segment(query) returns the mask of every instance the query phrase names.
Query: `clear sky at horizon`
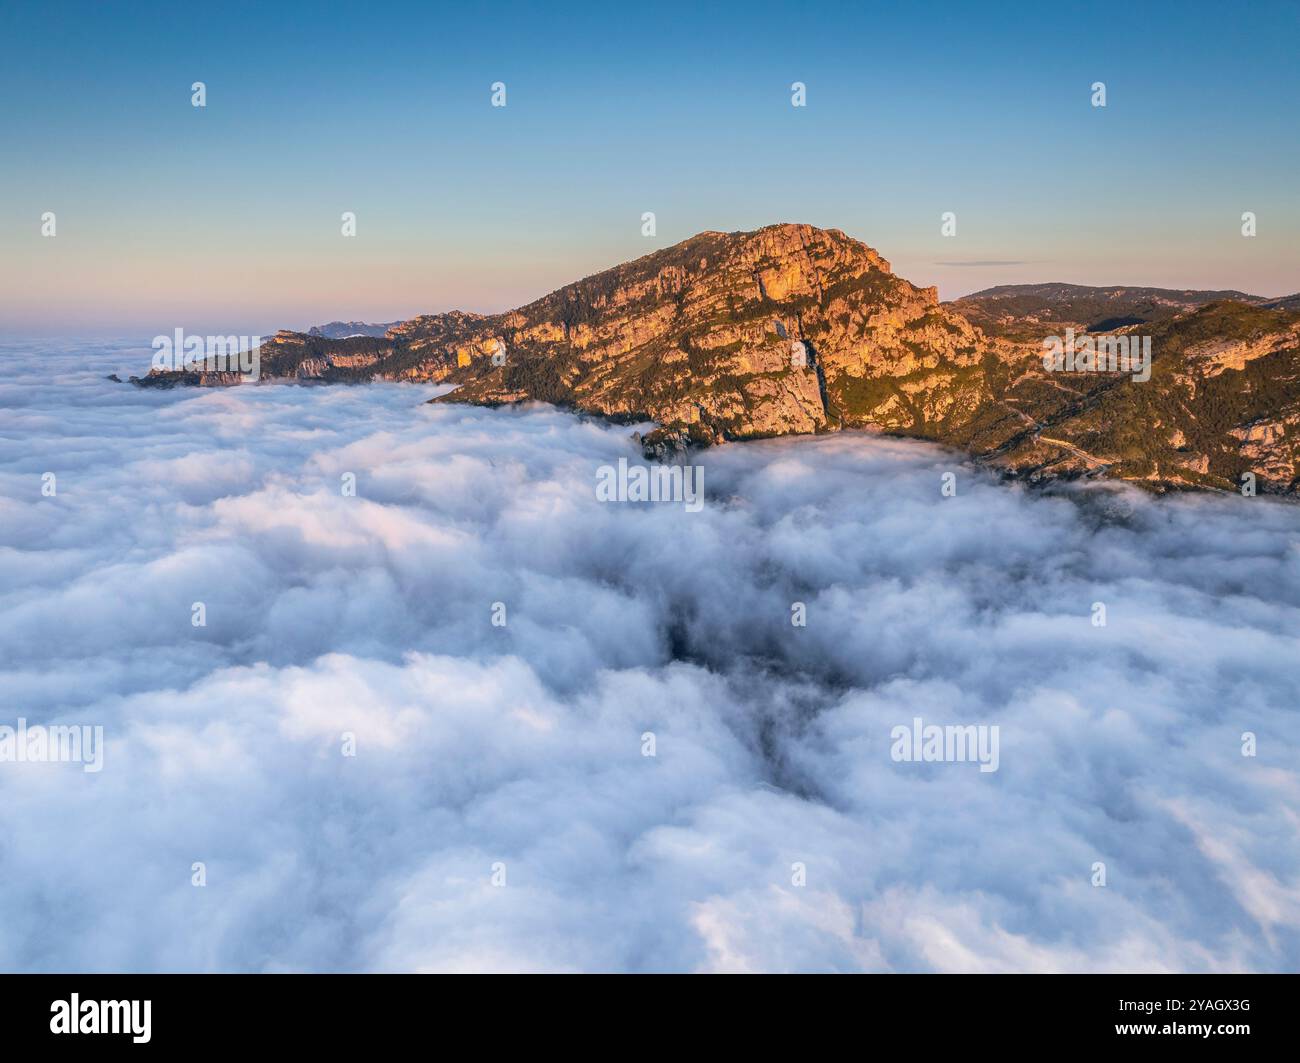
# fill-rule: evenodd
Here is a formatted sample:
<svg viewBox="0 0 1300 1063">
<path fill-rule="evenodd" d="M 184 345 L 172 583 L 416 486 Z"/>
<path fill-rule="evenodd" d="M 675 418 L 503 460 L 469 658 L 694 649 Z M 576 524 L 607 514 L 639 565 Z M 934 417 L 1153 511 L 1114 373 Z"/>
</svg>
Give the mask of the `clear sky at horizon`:
<svg viewBox="0 0 1300 1063">
<path fill-rule="evenodd" d="M 205 331 L 264 333 L 337 319 L 392 320 L 456 307 L 490 312 L 522 304 L 572 280 L 708 229 L 733 230 L 792 220 L 841 229 L 879 249 L 899 274 L 951 298 L 996 284 L 1041 281 L 1239 289 L 1273 296 L 1300 290 L 1300 209 L 1297 204 L 1300 4 L 1268 2 L 1235 8 L 1198 3 L 1052 5 L 658 4 L 634 11 L 617 4 L 296 4 L 258 5 L 42 4 L 9 1 L 0 10 L 0 331 L 15 334 Z M 357 237 L 340 236 L 341 212 L 357 213 Z M 1241 213 L 1257 213 L 1258 236 L 1242 238 Z M 192 82 L 206 82 L 207 107 L 191 107 Z M 1106 82 L 1107 107 L 1090 105 L 1092 82 Z M 505 82 L 508 106 L 491 107 L 490 85 Z M 791 107 L 793 81 L 807 84 L 807 107 Z M 942 212 L 957 214 L 957 236 L 940 236 Z M 656 212 L 657 235 L 641 236 L 641 212 Z M 57 237 L 40 235 L 44 211 L 56 212 Z"/>
</svg>

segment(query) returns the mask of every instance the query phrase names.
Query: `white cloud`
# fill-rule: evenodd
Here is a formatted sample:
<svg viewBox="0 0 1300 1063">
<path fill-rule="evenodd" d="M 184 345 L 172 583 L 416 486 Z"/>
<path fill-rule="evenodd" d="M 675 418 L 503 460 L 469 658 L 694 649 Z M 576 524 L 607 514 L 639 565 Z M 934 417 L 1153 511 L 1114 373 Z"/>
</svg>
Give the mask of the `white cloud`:
<svg viewBox="0 0 1300 1063">
<path fill-rule="evenodd" d="M 596 467 L 635 454 L 623 429 L 539 407 L 497 410 L 422 405 L 433 389 L 393 385 L 152 393 L 103 382 L 121 354 L 7 349 L 0 364 L 0 528 L 0 721 L 102 723 L 108 744 L 101 774 L 55 764 L 0 764 L 0 969 L 148 970 L 1285 970 L 1300 964 L 1297 670 L 1300 609 L 1300 508 L 1259 499 L 1164 499 L 1094 487 L 1044 494 L 998 483 L 927 444 L 855 435 L 732 446 L 705 453 L 706 509 L 597 503 Z M 891 761 L 889 731 L 913 719 L 1000 727 L 1001 768 Z M 1241 732 L 1258 735 L 1259 756 L 1241 757 Z M 939 495 L 944 471 L 958 473 L 957 497 Z M 207 863 L 208 886 L 190 886 L 192 862 Z M 58 495 L 41 497 L 42 472 L 57 473 Z M 807 627 L 790 625 L 793 601 L 807 603 Z M 356 473 L 357 498 L 339 493 L 341 473 Z M 207 627 L 190 626 L 193 602 L 206 604 Z M 1106 628 L 1089 623 L 1095 601 L 1107 604 Z M 357 757 L 341 755 L 343 732 L 356 735 Z M 1090 885 L 1096 861 L 1106 863 L 1107 886 Z M 507 626 L 492 625 L 494 602 L 506 604 Z"/>
</svg>

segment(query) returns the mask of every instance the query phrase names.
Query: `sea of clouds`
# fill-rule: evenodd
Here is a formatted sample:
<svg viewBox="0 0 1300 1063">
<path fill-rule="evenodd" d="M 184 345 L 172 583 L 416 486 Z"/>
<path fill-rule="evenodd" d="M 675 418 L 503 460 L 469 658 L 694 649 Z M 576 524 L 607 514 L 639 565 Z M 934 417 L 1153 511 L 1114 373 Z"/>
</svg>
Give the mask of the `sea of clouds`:
<svg viewBox="0 0 1300 1063">
<path fill-rule="evenodd" d="M 1300 507 L 1258 497 L 1153 499 L 1131 489 L 1081 488 L 1049 493 L 1001 483 L 931 445 L 855 434 L 720 447 L 704 454 L 706 506 L 599 503 L 597 467 L 639 457 L 628 430 L 540 406 L 493 410 L 423 403 L 439 389 L 407 385 L 144 391 L 103 378 L 147 369 L 149 348 L 5 343 L 0 355 L 0 723 L 103 725 L 103 771 L 66 764 L 0 763 L 0 970 L 453 970 L 750 971 L 1297 970 L 1300 955 Z M 890 730 L 919 716 L 927 723 L 998 725 L 1001 764 L 895 762 Z M 791 625 L 791 603 L 806 603 L 807 627 Z M 1257 735 L 1258 756 L 1242 756 L 1244 731 Z M 205 603 L 206 627 L 191 626 L 193 603 Z M 947 471 L 957 474 L 956 497 L 939 492 Z"/>
</svg>

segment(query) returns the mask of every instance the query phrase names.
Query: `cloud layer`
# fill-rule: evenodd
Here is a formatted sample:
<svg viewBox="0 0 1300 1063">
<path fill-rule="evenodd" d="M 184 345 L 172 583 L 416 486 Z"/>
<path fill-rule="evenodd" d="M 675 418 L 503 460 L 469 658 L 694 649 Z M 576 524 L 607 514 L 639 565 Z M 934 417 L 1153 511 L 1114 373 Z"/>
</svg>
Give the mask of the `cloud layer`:
<svg viewBox="0 0 1300 1063">
<path fill-rule="evenodd" d="M 497 411 L 423 405 L 434 389 L 395 385 L 147 393 L 102 380 L 107 371 L 141 372 L 149 351 L 6 345 L 0 361 L 0 724 L 98 723 L 106 732 L 102 773 L 66 764 L 0 764 L 0 970 L 1293 970 L 1300 966 L 1300 684 L 1300 508 L 1261 499 L 1151 499 L 1131 489 L 1085 488 L 1045 494 L 1001 484 L 927 444 L 851 435 L 724 447 L 704 454 L 706 507 L 598 503 L 596 468 L 636 456 L 628 431 L 542 407 Z M 920 716 L 928 723 L 997 725 L 1002 749 L 997 773 L 966 764 L 894 762 L 889 731 Z M 1258 756 L 1241 756 L 1245 731 L 1257 735 Z M 958 476 L 955 498 L 939 492 L 946 471 Z M 206 865 L 207 886 L 191 886 L 193 863 Z M 794 602 L 806 605 L 807 626 L 791 625 Z"/>
</svg>

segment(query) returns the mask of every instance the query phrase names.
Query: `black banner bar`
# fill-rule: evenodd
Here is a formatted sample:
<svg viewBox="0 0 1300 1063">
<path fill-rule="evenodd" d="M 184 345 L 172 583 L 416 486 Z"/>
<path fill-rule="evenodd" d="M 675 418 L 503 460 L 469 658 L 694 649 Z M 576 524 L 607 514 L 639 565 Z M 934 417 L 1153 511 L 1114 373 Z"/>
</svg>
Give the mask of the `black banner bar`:
<svg viewBox="0 0 1300 1063">
<path fill-rule="evenodd" d="M 400 1048 L 413 1043 L 478 1046 L 487 1054 L 502 1049 L 652 1047 L 698 1050 L 700 1036 L 735 1048 L 753 1042 L 765 1051 L 820 1052 L 827 1036 L 849 1035 L 865 1053 L 902 1041 L 916 1048 L 1085 1048 L 1130 1045 L 1139 1050 L 1246 1054 L 1294 1047 L 1297 979 L 1292 975 L 1015 975 L 715 976 L 692 979 L 674 976 L 210 975 L 0 975 L 6 1044 L 39 1050 L 68 1044 L 92 1051 L 114 1042 L 129 1049 L 348 1048 Z"/>
</svg>

